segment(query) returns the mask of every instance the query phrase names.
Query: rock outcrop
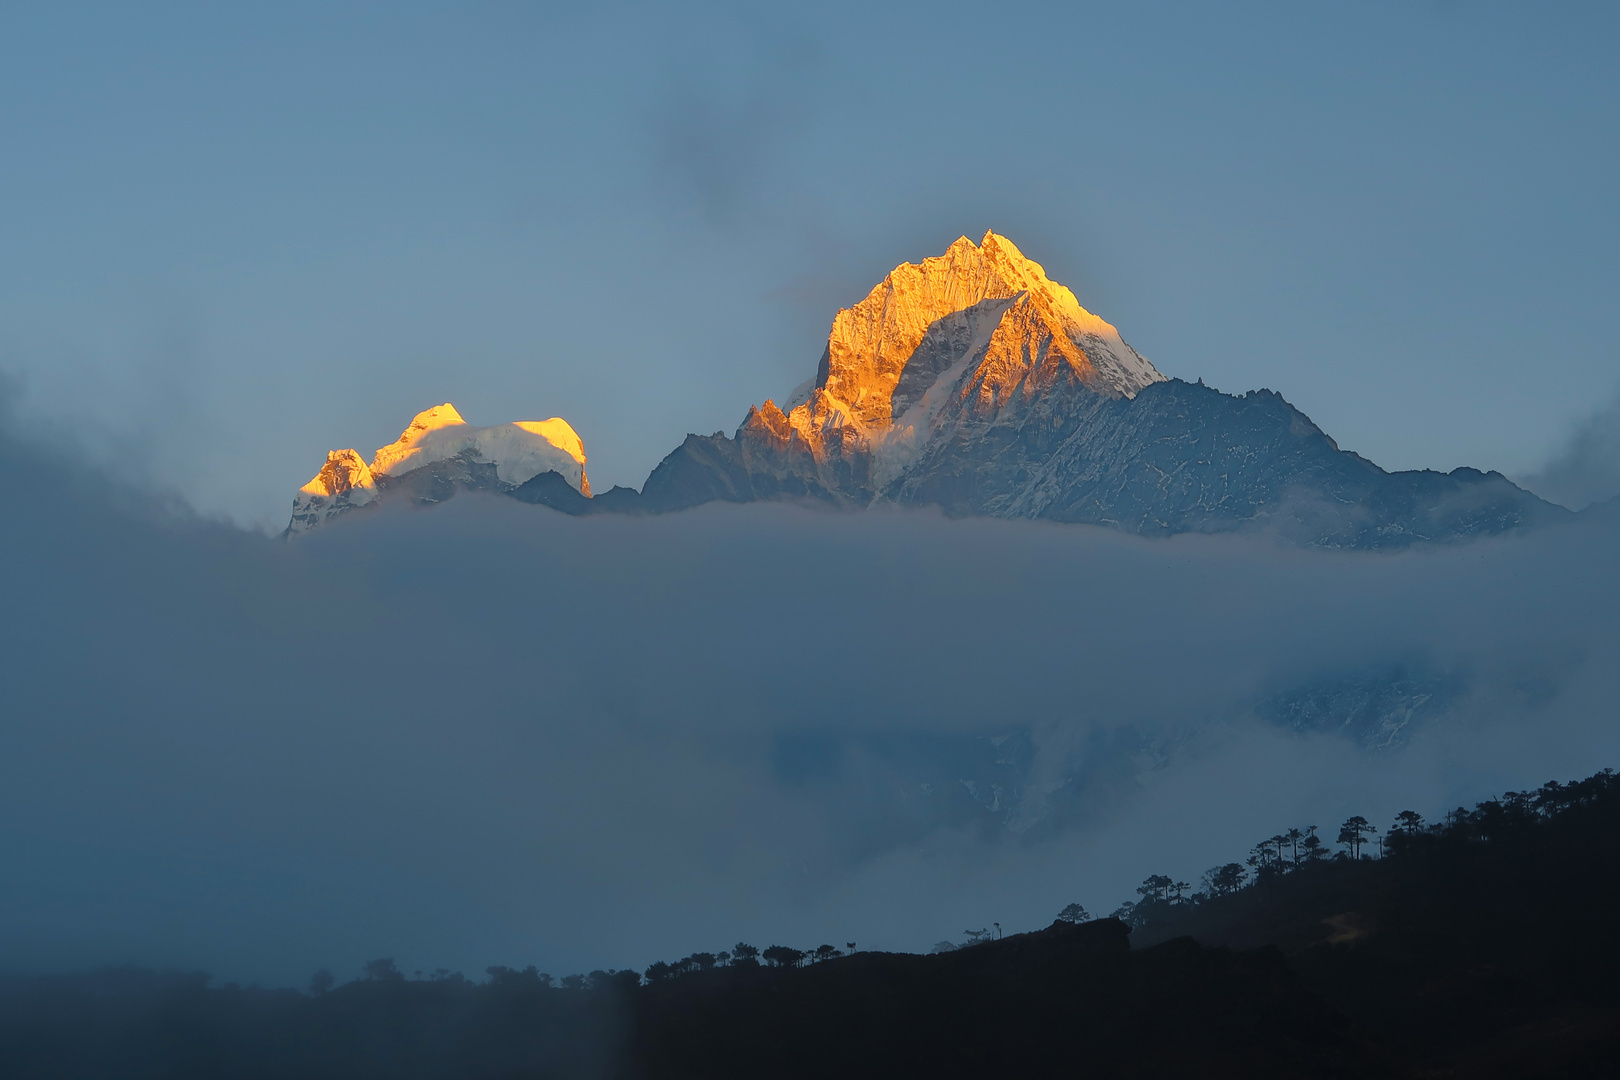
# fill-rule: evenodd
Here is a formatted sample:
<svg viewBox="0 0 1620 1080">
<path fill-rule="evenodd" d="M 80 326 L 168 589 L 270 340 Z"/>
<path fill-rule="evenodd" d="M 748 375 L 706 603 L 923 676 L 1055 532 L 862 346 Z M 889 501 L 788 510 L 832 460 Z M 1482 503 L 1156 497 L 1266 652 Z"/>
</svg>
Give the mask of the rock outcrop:
<svg viewBox="0 0 1620 1080">
<path fill-rule="evenodd" d="M 377 498 L 378 492 L 373 473 L 365 462 L 354 449 L 329 450 L 326 462 L 314 478 L 301 488 L 295 497 L 292 515 L 287 530 L 288 534 L 294 535 L 305 532 L 344 512 L 371 504 Z"/>
</svg>

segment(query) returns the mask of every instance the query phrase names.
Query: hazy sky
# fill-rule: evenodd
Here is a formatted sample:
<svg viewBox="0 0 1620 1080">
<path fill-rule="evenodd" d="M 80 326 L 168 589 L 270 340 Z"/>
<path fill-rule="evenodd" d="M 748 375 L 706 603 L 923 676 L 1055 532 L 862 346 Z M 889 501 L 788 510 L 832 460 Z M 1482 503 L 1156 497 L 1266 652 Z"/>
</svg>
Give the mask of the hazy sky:
<svg viewBox="0 0 1620 1080">
<path fill-rule="evenodd" d="M 516 4 L 6 5 L 0 17 L 0 368 L 21 378 L 32 410 L 79 425 L 79 441 L 123 469 L 181 489 L 204 509 L 280 528 L 293 493 L 333 446 L 374 450 L 420 409 L 450 399 L 475 424 L 562 414 L 584 436 L 594 485 L 636 484 L 687 431 L 732 430 L 750 404 L 783 393 L 812 372 L 833 310 L 856 300 L 891 267 L 992 227 L 1010 236 L 1166 372 L 1233 390 L 1276 388 L 1346 446 L 1390 468 L 1475 466 L 1528 475 L 1569 449 L 1570 433 L 1612 398 L 1620 375 L 1619 78 L 1614 4 L 893 5 L 866 3 L 752 7 Z"/>
</svg>

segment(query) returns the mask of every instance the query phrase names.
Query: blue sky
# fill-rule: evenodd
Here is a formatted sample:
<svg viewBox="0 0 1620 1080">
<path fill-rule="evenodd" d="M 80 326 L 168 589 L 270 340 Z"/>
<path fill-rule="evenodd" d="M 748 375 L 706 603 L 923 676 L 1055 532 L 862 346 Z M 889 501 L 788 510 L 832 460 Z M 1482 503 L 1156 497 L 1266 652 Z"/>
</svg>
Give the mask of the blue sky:
<svg viewBox="0 0 1620 1080">
<path fill-rule="evenodd" d="M 584 436 L 594 485 L 636 484 L 687 431 L 732 430 L 750 403 L 783 394 L 813 370 L 832 311 L 857 299 L 891 267 L 992 227 L 1012 238 L 1169 375 L 1282 392 L 1343 444 L 1391 468 L 1474 466 L 1533 473 L 1620 384 L 1616 38 L 1620 14 L 1612 5 L 1364 4 L 643 6 L 633 5 L 59 5 L 0 10 L 0 368 L 20 380 L 29 413 L 69 424 L 93 451 L 237 520 L 281 527 L 291 496 L 331 447 L 383 445 L 420 409 L 450 399 L 474 423 L 564 415 Z"/>
</svg>

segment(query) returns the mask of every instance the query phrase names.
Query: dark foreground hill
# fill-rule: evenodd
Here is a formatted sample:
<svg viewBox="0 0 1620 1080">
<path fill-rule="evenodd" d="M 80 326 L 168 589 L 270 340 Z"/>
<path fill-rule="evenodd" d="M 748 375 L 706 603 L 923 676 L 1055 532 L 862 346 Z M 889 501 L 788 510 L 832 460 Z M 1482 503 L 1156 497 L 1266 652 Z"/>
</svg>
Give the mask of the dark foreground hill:
<svg viewBox="0 0 1620 1080">
<path fill-rule="evenodd" d="M 1385 839 L 1386 858 L 1288 858 L 1281 842 L 1258 848 L 1257 881 L 1239 889 L 1230 873 L 1215 894 L 1175 903 L 1149 879 L 1144 900 L 1119 918 L 1066 924 L 935 955 L 860 953 L 803 967 L 655 965 L 646 986 L 634 973 L 596 973 L 555 988 L 538 973 L 495 969 L 485 984 L 452 976 L 411 982 L 381 962 L 362 980 L 318 993 L 206 987 L 206 979 L 125 971 L 0 985 L 0 1077 L 840 1077 L 1368 1077 L 1569 1078 L 1614 1076 L 1620 1069 L 1620 929 L 1613 915 L 1620 888 L 1620 782 L 1602 773 L 1586 781 L 1509 795 L 1425 828 L 1413 814 Z"/>
<path fill-rule="evenodd" d="M 639 988 L 556 989 L 518 973 L 487 984 L 379 979 L 351 983 L 316 998 L 293 991 L 206 989 L 196 980 L 112 973 L 93 978 L 12 985 L 0 1008 L 0 1075 L 11 1077 L 637 1077 L 1020 1076 L 1367 1075 L 1367 1057 L 1335 1010 L 1303 987 L 1276 950 L 1206 949 L 1187 939 L 1132 951 L 1125 923 L 1110 919 L 1027 934 L 939 956 L 865 953 L 792 971 L 760 967 L 711 970 Z"/>
</svg>

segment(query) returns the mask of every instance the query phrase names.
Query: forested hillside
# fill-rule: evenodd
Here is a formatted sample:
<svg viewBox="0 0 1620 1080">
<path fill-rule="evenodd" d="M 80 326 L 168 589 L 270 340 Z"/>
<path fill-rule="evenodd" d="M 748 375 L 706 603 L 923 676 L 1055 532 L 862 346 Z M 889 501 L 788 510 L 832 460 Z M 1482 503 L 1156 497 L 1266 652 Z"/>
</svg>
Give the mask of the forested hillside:
<svg viewBox="0 0 1620 1080">
<path fill-rule="evenodd" d="M 1430 824 L 1407 811 L 1386 832 L 1353 817 L 1326 843 L 1315 828 L 1286 829 L 1256 845 L 1247 862 L 1219 864 L 1196 885 L 1156 874 L 1112 917 L 1093 920 L 1074 904 L 1047 930 L 976 939 L 928 956 L 741 944 L 648 967 L 555 979 L 532 969 L 493 968 L 477 983 L 451 972 L 405 973 L 383 960 L 343 986 L 319 972 L 307 991 L 211 986 L 205 977 L 114 970 L 69 978 L 13 980 L 0 987 L 0 1074 L 9 1077 L 533 1077 L 919 1076 L 1608 1077 L 1620 1052 L 1620 933 L 1611 914 L 1620 883 L 1620 783 L 1608 770 L 1586 780 L 1504 795 Z"/>
</svg>

